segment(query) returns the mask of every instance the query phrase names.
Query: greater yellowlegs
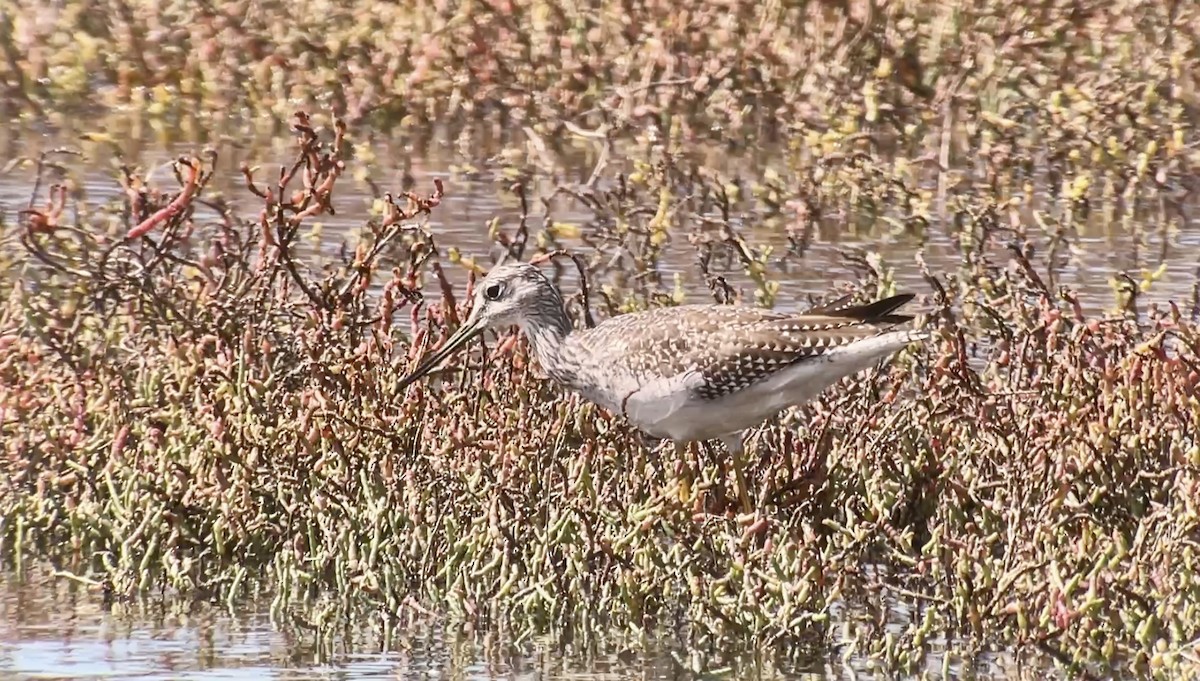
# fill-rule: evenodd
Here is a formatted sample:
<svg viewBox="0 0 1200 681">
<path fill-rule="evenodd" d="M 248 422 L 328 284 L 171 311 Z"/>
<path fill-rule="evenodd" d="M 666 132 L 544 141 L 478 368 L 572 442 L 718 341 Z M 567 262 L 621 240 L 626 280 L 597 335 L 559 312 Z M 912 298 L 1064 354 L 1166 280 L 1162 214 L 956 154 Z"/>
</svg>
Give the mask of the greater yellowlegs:
<svg viewBox="0 0 1200 681">
<path fill-rule="evenodd" d="M 462 327 L 400 382 L 401 390 L 425 375 L 487 328 L 518 326 L 527 338 L 543 371 L 557 382 L 610 411 L 624 416 L 631 424 L 652 436 L 680 443 L 720 439 L 731 453 L 742 510 L 751 510 L 743 472 L 744 432 L 784 409 L 808 401 L 835 382 L 868 367 L 912 342 L 928 337 L 920 331 L 888 329 L 913 319 L 894 312 L 913 298 L 912 294 L 895 295 L 866 305 L 835 304 L 797 315 L 744 306 L 697 304 L 652 309 L 613 317 L 591 328 L 575 330 L 558 289 L 534 265 L 523 263 L 507 263 L 495 266 L 477 286 L 473 307 Z"/>
</svg>

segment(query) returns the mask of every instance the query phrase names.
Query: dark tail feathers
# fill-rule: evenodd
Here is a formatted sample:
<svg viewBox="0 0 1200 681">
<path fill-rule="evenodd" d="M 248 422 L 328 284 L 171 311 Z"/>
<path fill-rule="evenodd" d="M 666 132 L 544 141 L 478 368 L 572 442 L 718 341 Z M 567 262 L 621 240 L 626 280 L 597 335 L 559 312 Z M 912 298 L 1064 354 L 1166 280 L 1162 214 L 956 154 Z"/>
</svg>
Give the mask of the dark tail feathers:
<svg viewBox="0 0 1200 681">
<path fill-rule="evenodd" d="M 913 319 L 912 315 L 891 314 L 913 299 L 916 294 L 908 293 L 900 294 L 862 305 L 845 305 L 850 296 L 840 298 L 830 303 L 813 309 L 809 313 L 850 318 L 866 323 L 901 324 Z"/>
</svg>

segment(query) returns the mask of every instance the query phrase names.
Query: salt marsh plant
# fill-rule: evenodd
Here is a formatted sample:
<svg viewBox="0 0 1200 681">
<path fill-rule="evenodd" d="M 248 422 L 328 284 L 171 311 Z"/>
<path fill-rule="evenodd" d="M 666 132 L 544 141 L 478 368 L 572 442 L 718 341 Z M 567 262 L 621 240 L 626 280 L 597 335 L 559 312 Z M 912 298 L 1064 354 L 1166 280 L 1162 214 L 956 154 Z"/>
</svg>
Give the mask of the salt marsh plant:
<svg viewBox="0 0 1200 681">
<path fill-rule="evenodd" d="M 249 588 L 271 588 L 280 608 L 316 599 L 330 606 L 308 613 L 323 628 L 364 608 L 385 623 L 412 608 L 444 609 L 465 618 L 501 618 L 531 632 L 562 626 L 585 635 L 600 623 L 646 630 L 671 626 L 697 648 L 734 640 L 815 649 L 830 636 L 830 607 L 850 601 L 870 612 L 884 595 L 920 604 L 920 617 L 898 638 L 851 619 L 860 646 L 900 666 L 916 665 L 930 636 L 953 635 L 967 655 L 994 645 L 1029 645 L 1080 671 L 1174 669 L 1190 660 L 1195 612 L 1198 338 L 1191 316 L 1174 305 L 1101 318 L 1085 315 L 1067 288 L 1049 289 L 1005 205 L 960 212 L 961 271 L 927 274 L 931 348 L 843 386 L 759 434 L 749 472 L 765 514 L 746 517 L 706 513 L 706 497 L 728 490 L 715 457 L 691 450 L 702 481 L 686 502 L 673 485 L 682 462 L 672 450 L 646 443 L 620 419 L 568 396 L 537 376 L 523 343 L 505 335 L 431 385 L 395 389 L 406 368 L 464 319 L 474 271 L 448 261 L 421 218 L 438 210 L 444 188 L 394 198 L 338 268 L 312 273 L 294 255 L 306 221 L 332 208 L 349 141 L 341 122 L 322 133 L 307 116 L 296 117 L 297 158 L 270 185 L 247 168 L 244 182 L 263 208 L 244 217 L 205 196 L 211 160 L 187 157 L 176 162 L 178 187 L 149 187 L 130 169 L 121 204 L 72 214 L 59 184 L 46 188 L 50 203 L 27 213 L 14 244 L 2 321 L 3 543 L 8 561 L 47 560 L 120 600 L 155 589 L 234 601 Z M 702 177 L 673 170 L 646 177 L 647 189 L 621 198 L 721 194 Z M 614 238 L 618 201 L 596 202 L 595 239 Z M 881 267 L 865 274 L 862 296 L 889 285 Z M 630 289 L 621 305 L 663 304 L 652 292 Z M 732 225 L 743 205 L 731 205 L 726 248 L 746 241 Z M 653 210 L 627 217 L 629 232 L 646 232 Z"/>
<path fill-rule="evenodd" d="M 239 24 L 235 5 L 218 5 L 181 20 L 180 7 L 124 2 L 103 26 L 73 8 L 41 10 L 19 2 L 0 22 L 9 112 L 64 121 L 72 111 L 122 104 L 164 130 L 192 129 L 196 139 L 246 131 L 210 113 L 232 109 L 289 125 L 295 153 L 278 172 L 246 165 L 236 200 L 221 188 L 213 155 L 180 158 L 165 181 L 114 157 L 122 193 L 114 202 L 93 201 L 77 182 L 75 157 L 48 149 L 22 161 L 37 173 L 30 201 L 0 227 L 0 553 L 11 568 L 44 561 L 113 601 L 160 593 L 233 602 L 251 592 L 270 592 L 279 611 L 331 637 L 351 615 L 388 630 L 413 612 L 436 611 L 474 622 L 502 621 L 520 636 L 549 630 L 583 644 L 607 630 L 679 633 L 687 666 L 716 667 L 740 645 L 783 657 L 825 652 L 830 641 L 910 672 L 935 645 L 966 661 L 1000 646 L 1047 658 L 1082 677 L 1190 675 L 1198 653 L 1199 293 L 1173 304 L 1147 302 L 1195 211 L 1197 9 L 1187 3 L 1102 3 L 744 3 L 720 12 L 703 3 L 630 2 L 585 11 L 532 2 L 367 5 L 380 12 L 265 3 Z M 492 140 L 504 150 L 490 159 L 463 159 L 460 175 L 499 177 L 521 217 L 490 223 L 497 251 L 546 263 L 567 285 L 572 315 L 585 319 L 682 300 L 684 292 L 660 267 L 667 249 L 693 249 L 696 274 L 718 300 L 771 305 L 814 243 L 842 233 L 913 240 L 949 235 L 952 266 L 921 268 L 929 344 L 769 425 L 751 440 L 750 487 L 762 491 L 760 516 L 713 515 L 707 500 L 730 490 L 713 455 L 648 444 L 624 423 L 541 380 L 522 341 L 503 334 L 426 385 L 397 390 L 398 378 L 463 320 L 485 255 L 446 248 L 432 222 L 456 182 L 378 194 L 379 212 L 326 268 L 312 267 L 302 248 L 321 216 L 339 210 L 339 191 L 358 176 L 374 127 L 392 124 L 423 139 Z M 1106 301 L 1083 301 L 1061 274 L 1095 234 L 1125 234 L 1137 248 Z M 871 299 L 894 291 L 894 263 L 876 252 L 846 251 L 861 279 L 826 293 Z M 589 148 L 590 170 L 572 182 L 555 165 L 568 146 Z M 685 464 L 701 472 L 684 502 L 674 481 Z M 750 164 L 727 163 L 723 155 L 753 146 L 769 150 Z M 900 603 L 910 619 L 889 630 L 884 612 Z M 569 225 L 556 212 L 565 200 L 584 215 Z M 296 100 L 338 116 L 294 114 Z"/>
</svg>

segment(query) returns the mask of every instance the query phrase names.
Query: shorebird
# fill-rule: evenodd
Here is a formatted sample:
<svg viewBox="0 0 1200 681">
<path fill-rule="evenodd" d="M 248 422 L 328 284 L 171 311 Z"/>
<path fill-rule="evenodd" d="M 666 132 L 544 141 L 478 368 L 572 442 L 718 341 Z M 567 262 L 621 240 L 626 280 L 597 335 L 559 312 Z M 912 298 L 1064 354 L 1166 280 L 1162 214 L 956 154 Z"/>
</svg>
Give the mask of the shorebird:
<svg viewBox="0 0 1200 681">
<path fill-rule="evenodd" d="M 487 329 L 517 326 L 526 337 L 543 372 L 558 383 L 615 414 L 623 415 L 632 425 L 654 437 L 674 441 L 677 446 L 696 441 L 721 439 L 731 455 L 742 512 L 752 510 L 744 476 L 744 433 L 783 410 L 808 401 L 839 380 L 867 368 L 927 334 L 919 331 L 891 329 L 912 319 L 894 312 L 913 298 L 913 294 L 896 295 L 864 305 L 847 305 L 843 299 L 800 315 L 746 306 L 711 304 L 689 304 L 618 315 L 587 329 L 574 329 L 558 288 L 533 264 L 511 262 L 495 266 L 477 286 L 470 315 L 456 332 L 400 382 L 400 390 L 420 379 Z"/>
</svg>

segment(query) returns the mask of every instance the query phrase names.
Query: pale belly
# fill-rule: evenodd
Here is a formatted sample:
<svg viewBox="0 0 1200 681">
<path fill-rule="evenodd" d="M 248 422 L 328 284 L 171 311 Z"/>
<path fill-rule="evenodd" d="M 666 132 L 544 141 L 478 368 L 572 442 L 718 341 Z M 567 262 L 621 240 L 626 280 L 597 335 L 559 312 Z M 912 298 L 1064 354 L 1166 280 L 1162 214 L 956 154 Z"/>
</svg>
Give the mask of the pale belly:
<svg viewBox="0 0 1200 681">
<path fill-rule="evenodd" d="M 695 398 L 678 405 L 666 405 L 649 401 L 643 402 L 632 399 L 627 407 L 627 417 L 634 426 L 657 437 L 681 441 L 691 441 L 715 439 L 755 427 L 795 403 L 804 400 L 781 399 L 778 394 L 772 395 L 752 388 L 715 400 L 703 400 Z"/>
<path fill-rule="evenodd" d="M 809 391 L 798 391 L 794 389 L 783 394 L 774 386 L 768 382 L 713 400 L 701 399 L 683 391 L 667 393 L 643 390 L 632 392 L 619 401 L 608 395 L 577 389 L 581 396 L 615 414 L 624 416 L 630 424 L 654 437 L 679 441 L 691 441 L 717 439 L 758 425 L 787 407 L 810 398 Z"/>
<path fill-rule="evenodd" d="M 771 378 L 716 399 L 702 399 L 685 385 L 666 382 L 629 391 L 620 402 L 599 394 L 594 396 L 583 393 L 585 397 L 626 418 L 635 427 L 655 437 L 680 441 L 691 441 L 717 439 L 756 427 L 783 410 L 811 400 L 837 379 L 853 372 L 853 368 L 837 367 L 826 361 L 815 361 L 792 367 Z"/>
</svg>

